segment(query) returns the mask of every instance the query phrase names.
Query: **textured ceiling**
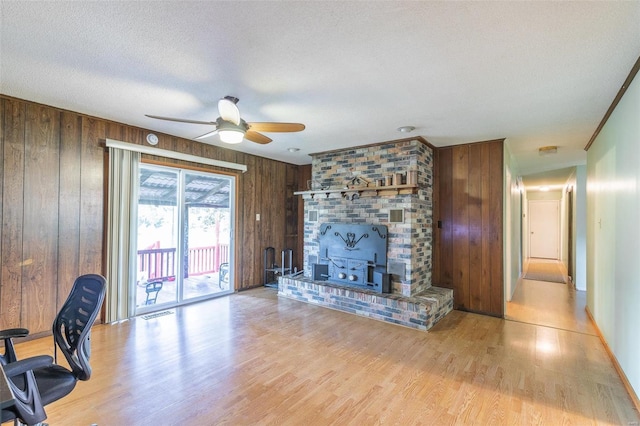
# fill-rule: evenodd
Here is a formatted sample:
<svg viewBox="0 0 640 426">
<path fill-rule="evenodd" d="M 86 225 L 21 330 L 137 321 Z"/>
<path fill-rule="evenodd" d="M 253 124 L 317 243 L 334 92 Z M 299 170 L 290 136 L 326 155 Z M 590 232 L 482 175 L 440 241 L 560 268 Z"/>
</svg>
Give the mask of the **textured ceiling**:
<svg viewBox="0 0 640 426">
<path fill-rule="evenodd" d="M 209 121 L 217 119 L 217 100 L 226 95 L 237 96 L 242 117 L 248 121 L 304 122 L 306 131 L 288 134 L 268 133 L 274 142 L 263 146 L 246 141 L 231 148 L 296 164 L 310 163 L 309 153 L 408 137 L 396 131 L 399 126 L 416 126 L 415 132 L 437 147 L 505 137 L 521 173 L 525 175 L 586 163 L 584 148 L 640 54 L 640 2 L 230 2 L 132 1 L 62 2 L 2 1 L 0 5 L 0 91 L 5 94 L 191 139 L 212 129 L 206 126 L 158 121 L 144 116 L 151 114 Z M 543 145 L 559 145 L 557 155 L 540 157 L 536 150 Z M 221 145 L 216 135 L 205 142 Z"/>
</svg>

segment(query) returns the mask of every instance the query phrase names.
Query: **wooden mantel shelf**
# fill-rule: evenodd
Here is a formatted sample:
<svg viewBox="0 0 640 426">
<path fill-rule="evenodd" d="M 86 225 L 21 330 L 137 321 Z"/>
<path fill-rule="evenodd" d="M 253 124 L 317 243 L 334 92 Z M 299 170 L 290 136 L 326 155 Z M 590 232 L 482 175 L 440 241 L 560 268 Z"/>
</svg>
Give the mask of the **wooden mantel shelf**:
<svg viewBox="0 0 640 426">
<path fill-rule="evenodd" d="M 380 186 L 354 187 L 350 188 L 328 189 L 303 191 L 294 192 L 294 195 L 310 196 L 312 198 L 318 195 L 324 195 L 327 199 L 332 194 L 339 194 L 344 198 L 351 200 L 362 197 L 369 196 L 384 196 L 404 194 L 412 194 L 417 193 L 418 188 L 419 188 L 417 184 L 406 184 L 402 185 Z"/>
</svg>

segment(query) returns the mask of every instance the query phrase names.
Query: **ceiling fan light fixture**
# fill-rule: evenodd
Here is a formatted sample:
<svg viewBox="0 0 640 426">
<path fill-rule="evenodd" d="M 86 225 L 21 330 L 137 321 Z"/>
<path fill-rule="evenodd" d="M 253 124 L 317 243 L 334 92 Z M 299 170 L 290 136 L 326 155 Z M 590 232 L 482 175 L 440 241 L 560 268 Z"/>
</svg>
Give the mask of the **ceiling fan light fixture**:
<svg viewBox="0 0 640 426">
<path fill-rule="evenodd" d="M 203 121 L 169 117 L 152 115 L 146 115 L 147 117 L 167 121 L 215 126 L 214 130 L 206 133 L 195 138 L 195 140 L 201 140 L 217 134 L 221 142 L 232 144 L 239 144 L 245 139 L 250 142 L 261 144 L 268 144 L 273 140 L 259 132 L 298 132 L 305 129 L 305 125 L 300 123 L 260 122 L 254 122 L 248 123 L 240 117 L 239 111 L 237 105 L 239 99 L 231 96 L 226 96 L 218 101 L 218 109 L 220 116 L 214 121 Z"/>
<path fill-rule="evenodd" d="M 245 133 L 239 130 L 231 129 L 219 130 L 220 141 L 230 144 L 238 144 L 242 142 L 244 138 Z"/>
</svg>

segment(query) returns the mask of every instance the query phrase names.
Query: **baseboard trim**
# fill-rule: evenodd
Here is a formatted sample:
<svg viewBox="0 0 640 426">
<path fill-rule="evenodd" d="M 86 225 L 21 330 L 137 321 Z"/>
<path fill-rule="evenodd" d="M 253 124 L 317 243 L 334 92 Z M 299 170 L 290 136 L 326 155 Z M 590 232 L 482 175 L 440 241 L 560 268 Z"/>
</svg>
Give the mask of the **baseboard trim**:
<svg viewBox="0 0 640 426">
<path fill-rule="evenodd" d="M 627 378 L 623 370 L 596 323 L 587 305 L 585 309 L 587 316 L 593 325 L 595 329 L 597 334 L 610 358 L 614 366 L 614 367 L 623 383 L 637 411 L 640 412 L 640 400 L 634 390 Z"/>
</svg>

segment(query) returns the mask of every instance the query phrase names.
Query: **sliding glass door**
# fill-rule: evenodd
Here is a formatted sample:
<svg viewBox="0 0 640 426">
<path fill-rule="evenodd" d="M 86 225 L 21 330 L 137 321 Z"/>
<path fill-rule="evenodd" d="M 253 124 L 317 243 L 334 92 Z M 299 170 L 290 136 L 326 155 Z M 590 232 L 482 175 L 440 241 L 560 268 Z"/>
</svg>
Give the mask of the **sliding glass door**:
<svg viewBox="0 0 640 426">
<path fill-rule="evenodd" d="M 235 178 L 231 176 L 141 164 L 140 169 L 137 232 L 137 276 L 135 294 L 136 314 L 229 293 L 233 291 L 233 239 Z"/>
<path fill-rule="evenodd" d="M 182 292 L 182 297 L 185 301 L 229 290 L 231 244 L 232 240 L 232 208 L 231 197 L 233 185 L 232 178 L 227 176 L 189 172 L 184 174 L 185 190 L 184 189 L 183 220 L 184 237 L 183 270 L 184 278 Z"/>
</svg>

